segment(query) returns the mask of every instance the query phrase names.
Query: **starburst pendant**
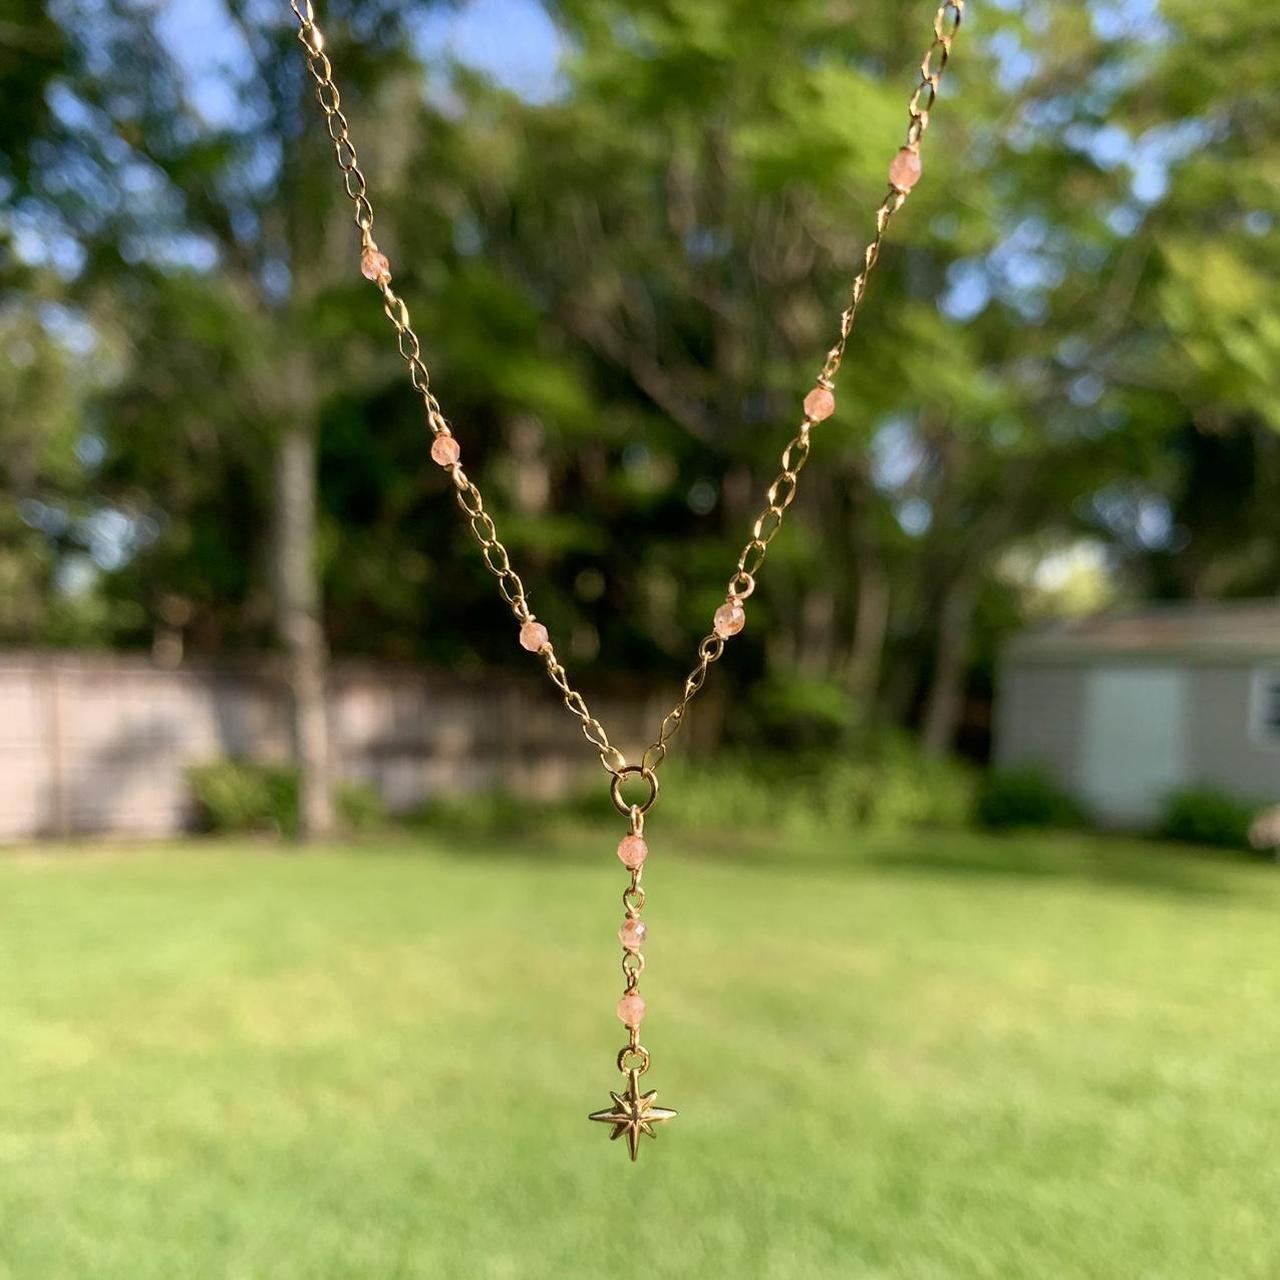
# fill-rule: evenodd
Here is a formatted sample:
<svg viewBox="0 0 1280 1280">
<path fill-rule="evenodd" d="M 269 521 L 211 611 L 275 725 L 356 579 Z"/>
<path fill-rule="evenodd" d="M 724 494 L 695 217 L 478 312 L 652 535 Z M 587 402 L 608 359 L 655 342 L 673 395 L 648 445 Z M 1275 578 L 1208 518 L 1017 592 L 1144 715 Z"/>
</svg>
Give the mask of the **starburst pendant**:
<svg viewBox="0 0 1280 1280">
<path fill-rule="evenodd" d="M 625 1134 L 632 1162 L 638 1159 L 640 1134 L 644 1133 L 655 1139 L 657 1135 L 654 1125 L 674 1118 L 677 1114 L 676 1110 L 655 1106 L 656 1090 L 641 1094 L 639 1090 L 639 1071 L 631 1068 L 628 1072 L 628 1086 L 622 1094 L 610 1090 L 613 1107 L 589 1114 L 590 1120 L 613 1125 L 611 1140 L 615 1140 Z"/>
</svg>

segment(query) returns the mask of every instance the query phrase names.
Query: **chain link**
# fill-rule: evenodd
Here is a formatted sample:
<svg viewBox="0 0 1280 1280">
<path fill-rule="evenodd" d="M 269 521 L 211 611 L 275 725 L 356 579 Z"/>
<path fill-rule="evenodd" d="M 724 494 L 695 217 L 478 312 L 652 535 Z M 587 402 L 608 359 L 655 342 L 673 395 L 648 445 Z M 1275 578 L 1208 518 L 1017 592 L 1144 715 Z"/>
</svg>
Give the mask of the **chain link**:
<svg viewBox="0 0 1280 1280">
<path fill-rule="evenodd" d="M 406 303 L 392 290 L 390 270 L 373 237 L 374 214 L 328 56 L 311 0 L 290 0 L 316 93 L 361 238 L 363 267 L 382 293 L 385 313 L 396 332 L 398 349 L 409 370 L 410 381 L 422 399 L 429 428 L 436 439 L 452 437 L 452 430 L 430 386 L 430 378 Z M 623 753 L 610 743 L 606 730 L 571 683 L 549 640 L 538 648 L 549 676 L 616 785 L 624 773 L 642 770 L 651 777 L 667 756 L 668 744 L 686 720 L 690 702 L 702 688 L 710 668 L 723 655 L 726 638 L 736 630 L 716 629 L 698 644 L 698 662 L 685 679 L 679 699 L 663 719 L 656 740 L 644 751 L 641 766 L 629 766 Z M 835 402 L 828 394 L 829 406 L 811 411 L 807 396 L 805 417 L 781 456 L 781 470 L 766 492 L 765 506 L 755 521 L 727 589 L 727 603 L 736 606 L 753 594 L 767 551 L 797 493 L 798 476 L 810 456 L 812 426 L 829 416 Z M 477 488 L 457 461 L 455 445 L 450 469 L 459 505 L 485 562 L 519 625 L 534 622 L 526 591 Z M 933 38 L 920 63 L 920 79 L 908 104 L 909 122 L 903 152 L 916 158 L 962 16 L 966 0 L 946 0 L 934 13 Z M 831 394 L 867 284 L 892 218 L 905 202 L 911 184 L 892 182 L 875 215 L 875 234 L 863 253 L 863 267 L 853 280 L 849 302 L 841 314 L 838 339 L 825 355 L 817 380 L 817 388 Z"/>
</svg>

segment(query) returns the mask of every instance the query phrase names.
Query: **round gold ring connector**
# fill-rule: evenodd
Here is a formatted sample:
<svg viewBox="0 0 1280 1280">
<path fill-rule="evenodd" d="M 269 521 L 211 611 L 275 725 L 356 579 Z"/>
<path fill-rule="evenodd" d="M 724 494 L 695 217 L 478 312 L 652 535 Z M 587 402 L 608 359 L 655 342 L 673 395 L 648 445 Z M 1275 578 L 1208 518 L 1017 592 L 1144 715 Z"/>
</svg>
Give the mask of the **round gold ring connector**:
<svg viewBox="0 0 1280 1280">
<path fill-rule="evenodd" d="M 623 816 L 630 817 L 636 812 L 642 815 L 650 810 L 657 799 L 659 788 L 657 775 L 652 768 L 642 765 L 628 765 L 614 773 L 610 785 L 610 794 L 616 809 Z M 623 799 L 621 792 L 622 782 L 629 775 L 639 775 L 649 786 L 649 797 L 641 804 L 635 805 L 627 804 Z"/>
<path fill-rule="evenodd" d="M 642 1075 L 648 1070 L 650 1061 L 649 1051 L 642 1045 L 624 1047 L 618 1054 L 617 1062 L 618 1070 L 625 1074 L 635 1071 L 638 1075 Z"/>
</svg>

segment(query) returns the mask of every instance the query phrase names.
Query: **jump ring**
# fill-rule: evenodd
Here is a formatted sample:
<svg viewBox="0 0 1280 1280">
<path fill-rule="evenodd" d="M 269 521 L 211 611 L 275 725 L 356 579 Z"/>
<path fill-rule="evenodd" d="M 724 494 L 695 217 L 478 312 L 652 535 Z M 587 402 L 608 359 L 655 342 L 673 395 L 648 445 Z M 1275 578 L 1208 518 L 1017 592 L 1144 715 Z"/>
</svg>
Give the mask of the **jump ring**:
<svg viewBox="0 0 1280 1280">
<path fill-rule="evenodd" d="M 649 1051 L 642 1045 L 633 1046 L 628 1045 L 619 1052 L 617 1060 L 618 1070 L 625 1074 L 635 1070 L 638 1075 L 642 1075 L 649 1069 L 650 1056 Z M 628 1065 L 633 1055 L 639 1059 L 639 1066 Z"/>
<path fill-rule="evenodd" d="M 610 786 L 611 799 L 616 809 L 622 816 L 630 818 L 634 810 L 643 816 L 651 809 L 657 798 L 659 787 L 658 779 L 654 769 L 642 765 L 629 765 L 619 770 L 612 775 Z M 622 781 L 629 775 L 639 775 L 649 786 L 649 796 L 642 804 L 632 805 L 623 800 L 621 792 Z"/>
</svg>

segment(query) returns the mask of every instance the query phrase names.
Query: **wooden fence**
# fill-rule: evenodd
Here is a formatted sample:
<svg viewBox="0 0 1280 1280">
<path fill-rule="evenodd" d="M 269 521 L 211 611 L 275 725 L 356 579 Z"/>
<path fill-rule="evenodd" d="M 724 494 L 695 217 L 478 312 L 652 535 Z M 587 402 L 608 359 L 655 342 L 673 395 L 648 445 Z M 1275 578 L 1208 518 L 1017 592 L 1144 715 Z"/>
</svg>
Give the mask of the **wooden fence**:
<svg viewBox="0 0 1280 1280">
<path fill-rule="evenodd" d="M 185 771 L 192 765 L 231 756 L 268 762 L 288 760 L 287 692 L 278 667 L 270 659 L 164 669 L 143 657 L 78 653 L 0 654 L 0 840 L 93 833 L 162 836 L 180 832 L 191 825 L 192 809 Z M 329 708 L 334 777 L 376 785 L 391 812 L 411 811 L 435 795 L 497 788 L 550 799 L 603 772 L 573 720 L 546 681 L 505 675 L 460 676 L 449 672 L 338 661 L 331 670 Z M 630 759 L 654 731 L 673 692 L 664 685 L 644 693 L 633 686 L 589 687 L 591 704 Z M 715 700 L 708 697 L 688 731 L 692 747 L 718 734 Z"/>
</svg>

